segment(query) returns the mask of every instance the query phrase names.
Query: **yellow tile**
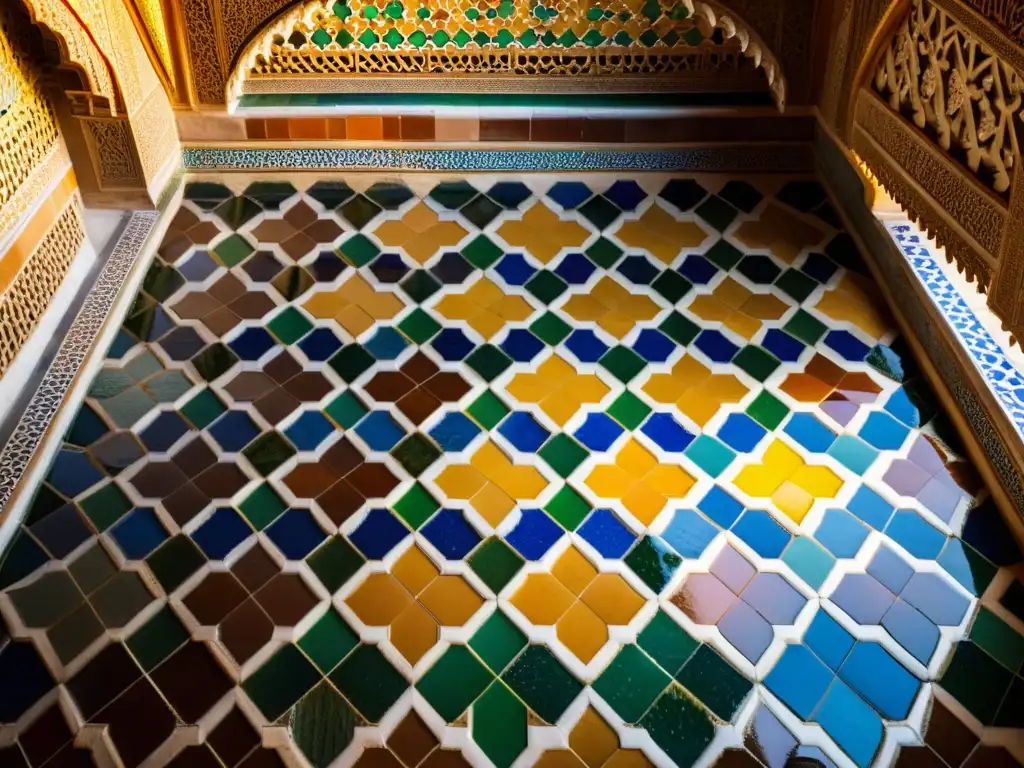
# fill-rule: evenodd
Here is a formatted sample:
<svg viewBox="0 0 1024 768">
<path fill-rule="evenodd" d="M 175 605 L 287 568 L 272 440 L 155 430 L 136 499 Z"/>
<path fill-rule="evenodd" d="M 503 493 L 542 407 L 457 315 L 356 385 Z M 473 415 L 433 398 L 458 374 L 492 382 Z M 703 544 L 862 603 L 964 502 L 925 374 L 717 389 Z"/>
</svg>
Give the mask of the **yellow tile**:
<svg viewBox="0 0 1024 768">
<path fill-rule="evenodd" d="M 812 496 L 818 498 L 834 498 L 842 487 L 844 481 L 829 468 L 825 466 L 812 466 L 808 465 L 800 468 L 790 477 L 790 481 L 804 490 Z"/>
<path fill-rule="evenodd" d="M 533 466 L 527 465 L 510 465 L 491 479 L 508 495 L 517 500 L 532 500 L 541 494 L 548 484 L 544 477 Z"/>
<path fill-rule="evenodd" d="M 434 308 L 439 313 L 446 318 L 452 320 L 468 320 L 481 312 L 481 306 L 465 295 L 449 294 L 436 304 Z"/>
<path fill-rule="evenodd" d="M 567 381 L 563 389 L 569 390 L 573 396 L 583 403 L 598 403 L 609 393 L 610 389 L 600 378 L 592 374 L 580 374 L 574 376 L 571 381 Z"/>
<path fill-rule="evenodd" d="M 628 294 L 624 299 L 617 304 L 617 309 L 621 311 L 637 321 L 644 321 L 653 319 L 661 310 L 659 306 L 647 296 L 642 294 Z"/>
<path fill-rule="evenodd" d="M 556 387 L 564 386 L 565 378 L 577 375 L 575 367 L 559 355 L 554 354 L 543 362 L 537 369 L 539 375 L 543 380 Z"/>
<path fill-rule="evenodd" d="M 604 573 L 598 575 L 580 597 L 598 616 L 601 620 L 610 625 L 627 625 L 643 606 L 645 601 L 619 574 Z"/>
<path fill-rule="evenodd" d="M 770 203 L 762 212 L 759 219 L 744 222 L 734 232 L 734 236 L 743 244 L 754 250 L 767 249 L 790 265 L 804 249 L 820 245 L 824 237 L 824 231 L 812 225 L 775 203 Z"/>
<path fill-rule="evenodd" d="M 495 476 L 506 469 L 511 464 L 510 460 L 497 445 L 488 439 L 471 458 L 471 464 L 488 478 L 495 480 Z"/>
<path fill-rule="evenodd" d="M 631 488 L 635 481 L 633 477 L 616 465 L 600 465 L 595 467 L 584 482 L 594 493 L 603 498 L 619 498 Z"/>
<path fill-rule="evenodd" d="M 552 569 L 553 575 L 573 593 L 578 596 L 591 582 L 597 574 L 597 569 L 574 546 L 570 546 L 558 559 Z"/>
<path fill-rule="evenodd" d="M 775 439 L 769 446 L 763 456 L 762 462 L 765 466 L 776 470 L 788 477 L 797 469 L 805 463 L 798 453 L 780 440 Z"/>
<path fill-rule="evenodd" d="M 837 287 L 825 293 L 816 305 L 816 309 L 836 320 L 847 321 L 855 324 L 873 338 L 878 339 L 892 327 L 892 322 L 878 309 L 886 306 L 876 290 L 873 286 L 859 286 L 851 275 L 845 275 Z"/>
<path fill-rule="evenodd" d="M 514 295 L 500 297 L 490 308 L 498 315 L 507 321 L 516 322 L 523 321 L 530 317 L 534 311 L 533 307 L 524 299 L 520 296 Z"/>
<path fill-rule="evenodd" d="M 615 463 L 635 478 L 642 478 L 658 464 L 657 459 L 632 437 L 617 454 Z"/>
<path fill-rule="evenodd" d="M 731 309 L 713 296 L 704 294 L 696 296 L 687 308 L 687 310 L 702 319 L 713 322 L 723 322 L 732 314 Z"/>
<path fill-rule="evenodd" d="M 374 325 L 374 319 L 360 308 L 356 306 L 350 305 L 342 309 L 334 319 L 347 331 L 354 337 L 360 335 Z"/>
<path fill-rule="evenodd" d="M 575 601 L 575 596 L 554 575 L 547 573 L 534 573 L 528 575 L 522 586 L 512 595 L 510 602 L 535 625 L 554 625 Z"/>
<path fill-rule="evenodd" d="M 771 497 L 785 480 L 776 472 L 765 468 L 764 466 L 755 464 L 743 468 L 733 480 L 733 484 L 748 495 L 756 497 Z"/>
<path fill-rule="evenodd" d="M 644 481 L 634 483 L 622 497 L 622 504 L 644 525 L 650 525 L 662 510 L 667 502 L 665 496 L 650 488 Z"/>
<path fill-rule="evenodd" d="M 660 403 L 675 403 L 690 386 L 673 374 L 653 374 L 643 386 L 643 391 L 656 401 Z"/>
<path fill-rule="evenodd" d="M 588 707 L 569 735 L 569 745 L 589 768 L 601 768 L 619 747 L 619 740 L 617 734 L 592 707 Z"/>
<path fill-rule="evenodd" d="M 598 325 L 604 330 L 616 338 L 621 339 L 632 330 L 637 322 L 628 314 L 616 309 L 607 312 L 597 321 Z"/>
<path fill-rule="evenodd" d="M 326 319 L 330 319 L 335 317 L 339 310 L 348 305 L 347 301 L 340 298 L 333 292 L 320 292 L 314 294 L 307 299 L 302 305 L 305 310 L 315 318 Z"/>
<path fill-rule="evenodd" d="M 481 490 L 487 481 L 486 477 L 474 467 L 466 465 L 454 465 L 446 468 L 438 475 L 436 482 L 441 489 L 450 499 L 470 499 Z"/>
<path fill-rule="evenodd" d="M 582 322 L 595 322 L 599 320 L 609 311 L 606 306 L 591 296 L 578 294 L 570 297 L 562 307 L 562 310 L 575 319 Z"/>
<path fill-rule="evenodd" d="M 759 320 L 746 315 L 739 311 L 734 311 L 729 314 L 724 323 L 727 328 L 747 339 L 752 339 L 760 329 L 762 324 Z"/>
<path fill-rule="evenodd" d="M 586 768 L 585 764 L 570 750 L 555 749 L 546 751 L 541 755 L 535 764 L 535 768 Z"/>
<path fill-rule="evenodd" d="M 466 291 L 466 297 L 481 307 L 487 307 L 501 300 L 504 294 L 502 290 L 489 279 L 483 276 Z"/>
<path fill-rule="evenodd" d="M 404 214 L 401 220 L 408 228 L 414 232 L 419 233 L 425 232 L 438 223 L 439 219 L 437 213 L 423 202 L 418 202 Z"/>
<path fill-rule="evenodd" d="M 497 230 L 497 234 L 510 245 L 524 248 L 532 255 L 545 264 L 552 260 L 563 248 L 581 245 L 589 236 L 589 232 L 574 221 L 562 221 L 556 213 L 538 200 L 518 221 L 507 221 Z"/>
<path fill-rule="evenodd" d="M 583 602 L 575 602 L 556 624 L 556 634 L 563 644 L 583 663 L 587 664 L 608 640 L 607 626 Z"/>
<path fill-rule="evenodd" d="M 785 481 L 771 497 L 776 507 L 798 525 L 803 520 L 813 503 L 813 498 L 804 490 L 790 481 Z"/>
<path fill-rule="evenodd" d="M 671 264 L 685 246 L 689 248 L 699 246 L 707 238 L 707 234 L 697 223 L 690 221 L 677 221 L 664 209 L 657 205 L 652 205 L 638 220 L 624 223 L 615 234 L 621 242 L 633 247 L 646 249 L 656 258 L 666 264 Z"/>
<path fill-rule="evenodd" d="M 513 509 L 515 505 L 515 501 L 500 489 L 496 484 L 489 482 L 471 498 L 471 503 L 475 510 L 493 527 L 497 527 Z"/>
<path fill-rule="evenodd" d="M 443 221 L 404 244 L 404 249 L 409 255 L 422 265 L 443 248 L 455 246 L 469 233 L 455 221 Z"/>
<path fill-rule="evenodd" d="M 438 626 L 433 617 L 418 603 L 412 603 L 391 625 L 389 632 L 389 639 L 403 657 L 411 664 L 415 665 L 423 655 L 436 644 L 438 637 Z"/>
<path fill-rule="evenodd" d="M 423 551 L 419 547 L 414 545 L 399 558 L 391 569 L 392 573 L 413 596 L 417 595 L 439 575 L 440 571 Z"/>
<path fill-rule="evenodd" d="M 653 768 L 653 765 L 643 752 L 637 749 L 620 749 L 605 763 L 604 768 Z"/>
<path fill-rule="evenodd" d="M 421 594 L 419 599 L 422 604 L 442 626 L 463 626 L 483 604 L 483 598 L 459 575 L 442 575 L 433 581 Z"/>
<path fill-rule="evenodd" d="M 580 400 L 572 393 L 563 389 L 548 395 L 538 402 L 541 408 L 554 422 L 561 426 L 565 424 L 580 408 Z"/>
<path fill-rule="evenodd" d="M 715 288 L 714 293 L 715 298 L 734 310 L 739 309 L 752 295 L 751 291 L 731 278 L 727 278 Z"/>
<path fill-rule="evenodd" d="M 407 241 L 412 238 L 415 233 L 402 220 L 388 220 L 381 223 L 373 232 L 377 239 L 386 247 L 400 247 Z"/>
<path fill-rule="evenodd" d="M 413 602 L 413 598 L 397 579 L 386 573 L 369 574 L 364 581 L 345 601 L 349 606 L 364 623 L 371 626 L 385 626 L 390 624 Z"/>
<path fill-rule="evenodd" d="M 747 315 L 764 320 L 775 320 L 781 318 L 789 308 L 787 304 L 777 297 L 771 294 L 752 294 L 744 303 L 740 309 Z"/>
<path fill-rule="evenodd" d="M 514 376 L 506 387 L 506 391 L 520 402 L 531 403 L 539 403 L 552 392 L 551 384 L 535 374 L 520 373 Z"/>
<path fill-rule="evenodd" d="M 657 466 L 645 477 L 645 483 L 658 492 L 672 498 L 682 498 L 687 494 L 695 482 L 694 478 L 679 466 L 666 464 Z"/>
<path fill-rule="evenodd" d="M 591 296 L 598 301 L 606 308 L 612 308 L 617 306 L 628 298 L 629 292 L 617 281 L 607 276 L 603 276 L 591 290 Z"/>
</svg>

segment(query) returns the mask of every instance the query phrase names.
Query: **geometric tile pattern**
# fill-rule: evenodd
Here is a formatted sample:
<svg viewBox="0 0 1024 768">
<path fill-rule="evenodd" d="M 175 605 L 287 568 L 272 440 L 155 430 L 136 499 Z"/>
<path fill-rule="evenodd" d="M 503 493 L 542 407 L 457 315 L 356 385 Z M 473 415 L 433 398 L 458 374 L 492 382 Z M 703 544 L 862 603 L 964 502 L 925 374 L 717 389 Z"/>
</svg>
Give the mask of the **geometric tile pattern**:
<svg viewBox="0 0 1024 768">
<path fill-rule="evenodd" d="M 1014 765 L 1024 709 L 1024 594 L 1020 552 L 891 323 L 853 245 L 817 182 L 806 179 L 574 175 L 382 176 L 350 174 L 342 181 L 194 181 L 0 569 L 0 722 L 8 724 L 0 759 L 14 765 L 336 765 L 443 766 L 712 764 L 777 766 L 795 755 L 834 765 Z"/>
</svg>

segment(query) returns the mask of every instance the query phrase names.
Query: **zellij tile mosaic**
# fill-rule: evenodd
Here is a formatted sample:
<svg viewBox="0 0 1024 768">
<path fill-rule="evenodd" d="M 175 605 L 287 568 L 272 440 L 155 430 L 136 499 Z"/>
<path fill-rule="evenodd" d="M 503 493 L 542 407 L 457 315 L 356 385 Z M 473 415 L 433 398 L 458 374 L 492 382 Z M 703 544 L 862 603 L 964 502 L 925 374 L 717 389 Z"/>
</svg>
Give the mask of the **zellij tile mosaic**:
<svg viewBox="0 0 1024 768">
<path fill-rule="evenodd" d="M 194 181 L 0 569 L 0 765 L 456 767 L 466 765 L 639 768 L 648 765 L 782 766 L 794 756 L 829 766 L 1009 766 L 1022 756 L 1024 716 L 1024 596 L 1020 553 L 889 319 L 854 247 L 818 184 L 804 179 L 565 176 L 382 177 L 359 175 L 297 186 L 281 180 Z"/>
</svg>

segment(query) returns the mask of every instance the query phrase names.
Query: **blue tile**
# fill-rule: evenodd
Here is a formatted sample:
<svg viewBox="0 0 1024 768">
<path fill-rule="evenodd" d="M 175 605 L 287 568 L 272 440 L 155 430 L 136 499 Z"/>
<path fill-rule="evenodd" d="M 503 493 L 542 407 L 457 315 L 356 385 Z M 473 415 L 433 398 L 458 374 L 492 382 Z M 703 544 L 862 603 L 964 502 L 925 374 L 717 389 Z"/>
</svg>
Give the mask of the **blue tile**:
<svg viewBox="0 0 1024 768">
<path fill-rule="evenodd" d="M 686 509 L 675 511 L 672 520 L 661 535 L 662 539 L 667 543 L 681 556 L 685 558 L 699 558 L 708 546 L 719 533 L 718 529 L 695 511 Z"/>
<path fill-rule="evenodd" d="M 734 524 L 731 530 L 761 556 L 767 558 L 778 558 L 788 545 L 792 537 L 788 532 L 777 523 L 769 513 L 761 510 L 747 510 Z"/>
<path fill-rule="evenodd" d="M 315 411 L 308 411 L 302 413 L 291 426 L 286 429 L 285 433 L 289 440 L 301 451 L 313 451 L 330 435 L 335 431 L 333 425 L 322 413 Z"/>
<path fill-rule="evenodd" d="M 619 180 L 612 185 L 602 194 L 623 211 L 633 211 L 647 197 L 647 193 L 633 180 Z"/>
<path fill-rule="evenodd" d="M 766 334 L 761 342 L 761 346 L 783 362 L 796 362 L 806 348 L 802 342 L 780 329 L 770 329 Z"/>
<path fill-rule="evenodd" d="M 861 362 L 865 360 L 871 349 L 850 332 L 843 330 L 833 330 L 828 333 L 824 340 L 825 345 L 831 348 L 846 360 L 853 362 Z"/>
<path fill-rule="evenodd" d="M 405 263 L 399 254 L 393 253 L 382 253 L 370 264 L 369 269 L 380 282 L 387 284 L 399 283 L 405 275 L 410 271 L 410 267 Z"/>
<path fill-rule="evenodd" d="M 607 451 L 614 442 L 622 433 L 623 429 L 619 424 L 606 414 L 598 412 L 589 414 L 579 429 L 574 433 L 574 437 L 592 451 Z"/>
<path fill-rule="evenodd" d="M 408 345 L 406 338 L 394 328 L 388 326 L 384 326 L 379 328 L 372 338 L 363 345 L 377 360 L 393 360 L 399 357 Z"/>
<path fill-rule="evenodd" d="M 881 367 L 872 360 L 872 365 L 878 369 L 890 378 L 899 381 L 904 381 L 906 377 L 905 366 L 900 354 L 887 345 L 881 344 L 877 344 L 873 351 L 875 357 L 880 357 L 882 363 Z"/>
<path fill-rule="evenodd" d="M 921 421 L 920 412 L 918 408 L 909 397 L 905 388 L 901 387 L 891 395 L 884 406 L 884 409 L 908 426 L 917 428 L 921 426 Z"/>
<path fill-rule="evenodd" d="M 512 546 L 527 560 L 538 560 L 564 535 L 564 530 L 543 511 L 536 509 L 523 509 L 517 524 L 505 537 L 506 542 Z"/>
<path fill-rule="evenodd" d="M 784 431 L 806 450 L 816 453 L 826 453 L 836 439 L 836 434 L 813 415 L 808 413 L 796 412 L 787 423 Z"/>
<path fill-rule="evenodd" d="M 637 339 L 633 344 L 633 350 L 648 362 L 664 362 L 676 351 L 676 343 L 657 329 L 645 329 L 640 332 Z"/>
<path fill-rule="evenodd" d="M 765 686 L 805 721 L 809 719 L 834 679 L 834 674 L 803 645 L 789 645 L 764 681 Z"/>
<path fill-rule="evenodd" d="M 518 450 L 525 453 L 536 453 L 551 434 L 535 420 L 533 416 L 528 413 L 520 411 L 515 411 L 505 418 L 497 430 L 504 437 Z"/>
<path fill-rule="evenodd" d="M 861 641 L 856 644 L 839 670 L 839 677 L 848 684 L 881 714 L 885 719 L 896 720 L 905 719 L 920 688 L 920 681 L 909 672 L 878 643 Z"/>
<path fill-rule="evenodd" d="M 241 360 L 256 361 L 270 350 L 277 346 L 277 342 L 269 332 L 262 327 L 246 328 L 232 341 L 227 344 Z"/>
<path fill-rule="evenodd" d="M 854 558 L 868 536 L 868 530 L 854 516 L 842 509 L 830 509 L 825 512 L 822 521 L 814 534 L 815 539 L 820 543 L 837 558 Z"/>
<path fill-rule="evenodd" d="M 590 329 L 580 329 L 572 332 L 564 343 L 569 350 L 580 362 L 589 363 L 596 363 L 610 348 Z"/>
<path fill-rule="evenodd" d="M 66 497 L 73 498 L 102 480 L 104 476 L 91 462 L 86 453 L 74 450 L 63 449 L 58 452 L 47 476 L 47 481 L 55 488 Z"/>
<path fill-rule="evenodd" d="M 191 534 L 191 538 L 210 560 L 222 560 L 254 532 L 247 523 L 233 508 L 219 508 L 214 511 L 210 518 Z"/>
<path fill-rule="evenodd" d="M 946 536 L 931 525 L 917 511 L 900 509 L 895 511 L 886 528 L 885 533 L 914 557 L 921 559 L 933 559 L 938 556 L 946 542 Z"/>
<path fill-rule="evenodd" d="M 586 185 L 581 182 L 556 182 L 547 192 L 548 197 L 564 209 L 574 209 L 584 202 L 592 196 L 592 192 Z"/>
<path fill-rule="evenodd" d="M 461 560 L 473 550 L 482 539 L 476 531 L 466 520 L 461 511 L 452 509 L 442 509 L 420 530 L 426 538 L 447 560 Z"/>
<path fill-rule="evenodd" d="M 583 285 L 595 273 L 596 267 L 586 256 L 580 253 L 571 253 L 566 255 L 553 271 L 569 285 Z"/>
<path fill-rule="evenodd" d="M 879 623 L 882 617 L 895 600 L 895 595 L 869 574 L 853 573 L 844 576 L 837 587 L 829 597 L 831 601 L 856 622 L 863 625 L 874 625 Z"/>
<path fill-rule="evenodd" d="M 445 328 L 436 335 L 431 342 L 432 347 L 440 354 L 443 359 L 450 362 L 461 361 L 474 349 L 475 345 L 459 328 Z"/>
<path fill-rule="evenodd" d="M 684 452 L 687 457 L 713 478 L 717 478 L 732 462 L 737 457 L 734 452 L 714 437 L 706 434 L 700 434 Z"/>
<path fill-rule="evenodd" d="M 111 344 L 106 356 L 111 359 L 122 359 L 129 351 L 135 347 L 137 341 L 122 330 L 119 330 L 114 340 Z"/>
<path fill-rule="evenodd" d="M 288 560 L 302 560 L 325 540 L 325 534 L 309 511 L 304 509 L 289 509 L 266 529 L 266 534 Z"/>
<path fill-rule="evenodd" d="M 187 261 L 181 264 L 177 265 L 177 269 L 188 281 L 195 282 L 200 282 L 212 274 L 218 269 L 218 265 L 209 255 L 208 251 L 196 251 Z"/>
<path fill-rule="evenodd" d="M 177 412 L 162 412 L 139 436 L 141 441 L 149 452 L 165 452 L 192 428 Z"/>
<path fill-rule="evenodd" d="M 1012 566 L 1024 559 L 1015 538 L 992 499 L 990 497 L 969 511 L 961 535 L 962 540 L 994 564 L 1000 566 Z"/>
<path fill-rule="evenodd" d="M 798 576 L 815 590 L 819 590 L 835 564 L 835 557 L 810 538 L 801 536 L 794 539 L 782 555 L 782 559 Z"/>
<path fill-rule="evenodd" d="M 513 286 L 521 286 L 530 280 L 536 272 L 536 268 L 529 263 L 522 254 L 515 253 L 504 256 L 494 268 L 506 283 Z"/>
<path fill-rule="evenodd" d="M 502 350 L 513 360 L 517 362 L 530 362 L 545 348 L 545 344 L 526 329 L 511 329 L 501 343 Z"/>
<path fill-rule="evenodd" d="M 735 451 L 746 453 L 753 451 L 767 433 L 764 428 L 745 413 L 731 413 L 717 433 L 719 439 Z"/>
<path fill-rule="evenodd" d="M 387 510 L 381 509 L 372 509 L 356 529 L 350 534 L 349 538 L 352 543 L 366 558 L 376 560 L 382 559 L 399 543 L 409 534 L 409 530 Z"/>
<path fill-rule="evenodd" d="M 774 638 L 773 626 L 745 602 L 737 599 L 718 622 L 717 627 L 724 637 L 752 663 L 757 663 Z"/>
<path fill-rule="evenodd" d="M 694 435 L 687 430 L 674 419 L 671 414 L 656 412 L 651 414 L 641 427 L 641 431 L 663 450 L 669 452 L 683 452 L 694 439 Z"/>
<path fill-rule="evenodd" d="M 882 619 L 882 625 L 897 642 L 923 664 L 928 665 L 939 641 L 940 633 L 938 627 L 915 608 L 901 599 L 897 599 Z"/>
<path fill-rule="evenodd" d="M 621 558 L 630 548 L 636 540 L 637 536 L 617 518 L 612 511 L 605 509 L 595 509 L 576 532 L 604 557 L 611 559 Z"/>
<path fill-rule="evenodd" d="M 728 363 L 739 353 L 739 347 L 732 342 L 723 334 L 719 331 L 705 329 L 696 337 L 694 344 L 707 358 L 714 362 L 723 363 Z"/>
<path fill-rule="evenodd" d="M 743 510 L 743 505 L 720 487 L 716 485 L 711 488 L 697 506 L 707 517 L 723 528 L 730 528 Z"/>
<path fill-rule="evenodd" d="M 888 589 L 895 594 L 899 594 L 914 573 L 914 569 L 889 547 L 881 545 L 866 568 L 867 572 L 871 575 Z"/>
<path fill-rule="evenodd" d="M 838 266 L 824 254 L 816 252 L 810 252 L 801 267 L 800 270 L 820 283 L 827 283 L 832 276 L 837 271 Z"/>
<path fill-rule="evenodd" d="M 862 485 L 847 505 L 848 510 L 869 525 L 877 530 L 884 530 L 894 511 L 894 507 L 887 502 L 881 496 L 866 485 Z"/>
<path fill-rule="evenodd" d="M 167 533 L 152 509 L 145 508 L 133 510 L 114 526 L 111 531 L 111 535 L 128 560 L 142 560 L 168 538 Z"/>
<path fill-rule="evenodd" d="M 815 720 L 820 723 L 828 734 L 854 761 L 857 765 L 865 768 L 870 765 L 884 734 L 883 724 L 876 713 L 844 683 L 838 681 L 829 691 L 815 716 Z"/>
<path fill-rule="evenodd" d="M 464 450 L 481 431 L 479 426 L 461 412 L 453 412 L 445 415 L 443 419 L 430 431 L 430 435 L 440 446 L 446 452 L 458 452 Z"/>
<path fill-rule="evenodd" d="M 486 194 L 507 209 L 516 209 L 524 201 L 532 196 L 532 193 L 526 185 L 518 181 L 504 181 L 494 184 Z"/>
<path fill-rule="evenodd" d="M 246 412 L 230 410 L 225 413 L 208 428 L 208 432 L 225 452 L 233 453 L 241 450 L 259 435 L 259 430 Z"/>
<path fill-rule="evenodd" d="M 633 255 L 625 258 L 618 264 L 617 269 L 623 276 L 631 282 L 637 285 L 649 285 L 660 272 L 660 271 L 643 256 Z"/>
<path fill-rule="evenodd" d="M 804 635 L 804 643 L 830 668 L 835 671 L 841 667 L 848 654 L 853 647 L 855 640 L 842 626 L 823 609 L 819 609 Z"/>
<path fill-rule="evenodd" d="M 337 352 L 344 345 L 329 328 L 317 328 L 298 341 L 298 348 L 312 361 L 322 362 L 327 360 Z M 375 354 L 380 359 L 385 359 L 380 357 Z"/>
<path fill-rule="evenodd" d="M 848 435 L 841 435 L 826 452 L 856 474 L 863 475 L 874 462 L 878 455 L 877 451 L 858 438 Z"/>
<path fill-rule="evenodd" d="M 683 263 L 678 267 L 677 271 L 683 276 L 693 283 L 702 285 L 707 284 L 713 279 L 718 272 L 718 267 L 705 257 L 700 255 L 692 254 L 685 257 Z"/>
<path fill-rule="evenodd" d="M 388 411 L 372 411 L 363 418 L 355 428 L 355 432 L 362 438 L 373 451 L 388 452 L 405 436 L 405 430 L 395 422 Z"/>
<path fill-rule="evenodd" d="M 951 538 L 947 544 L 944 550 L 938 558 L 938 562 L 950 575 L 975 596 L 980 596 L 991 581 L 995 573 L 995 567 L 988 563 L 959 539 Z M 972 557 L 967 556 L 970 551 Z"/>
<path fill-rule="evenodd" d="M 867 443 L 880 450 L 896 450 L 900 448 L 909 433 L 909 429 L 888 414 L 880 412 L 872 412 L 861 429 L 859 435 Z"/>
</svg>

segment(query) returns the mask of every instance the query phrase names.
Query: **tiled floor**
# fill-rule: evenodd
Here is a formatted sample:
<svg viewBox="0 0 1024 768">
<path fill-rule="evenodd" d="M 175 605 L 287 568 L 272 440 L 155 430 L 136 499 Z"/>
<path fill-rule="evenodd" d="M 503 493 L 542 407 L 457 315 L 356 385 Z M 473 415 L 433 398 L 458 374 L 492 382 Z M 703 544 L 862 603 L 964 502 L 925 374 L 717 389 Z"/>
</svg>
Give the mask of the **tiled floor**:
<svg viewBox="0 0 1024 768">
<path fill-rule="evenodd" d="M 205 766 L 344 765 L 443 768 L 474 764 L 639 768 L 648 765 L 782 766 L 791 755 L 815 756 L 825 765 L 1010 766 L 1024 749 L 1024 595 L 1020 554 L 882 308 L 858 255 L 817 185 L 807 180 L 580 176 L 350 177 L 331 181 L 194 183 L 0 573 L 0 724 L 0 766 L 91 765 Z"/>
</svg>

